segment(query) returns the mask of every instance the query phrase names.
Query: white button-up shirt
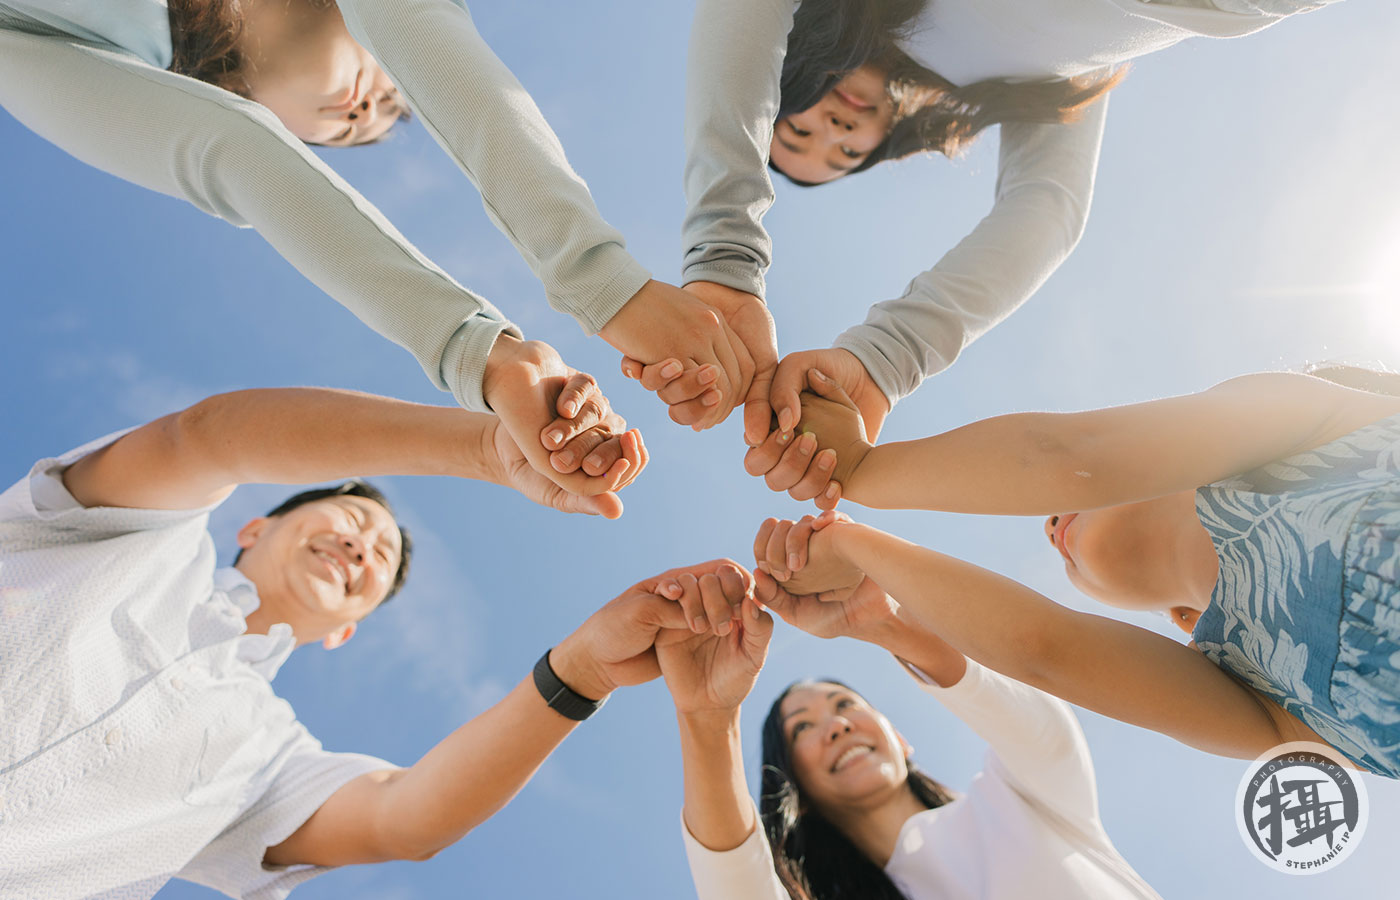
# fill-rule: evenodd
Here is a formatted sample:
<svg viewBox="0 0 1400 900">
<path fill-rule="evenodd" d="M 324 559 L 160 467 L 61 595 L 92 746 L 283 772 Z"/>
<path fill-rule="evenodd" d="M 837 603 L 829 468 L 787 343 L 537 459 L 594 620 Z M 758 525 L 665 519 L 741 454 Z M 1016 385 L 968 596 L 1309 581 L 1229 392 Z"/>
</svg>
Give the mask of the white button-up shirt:
<svg viewBox="0 0 1400 900">
<path fill-rule="evenodd" d="M 325 752 L 268 684 L 296 644 L 289 625 L 277 624 L 265 635 L 247 635 L 245 616 L 260 603 L 253 585 L 234 569 L 216 570 L 213 543 L 207 529 L 208 509 L 181 511 L 82 507 L 61 484 L 65 466 L 121 435 L 113 435 L 34 466 L 29 475 L 0 495 L 0 899 L 33 900 L 56 898 L 151 898 L 170 877 L 183 877 L 249 900 L 284 897 L 294 885 L 323 871 L 315 867 L 264 868 L 264 851 L 289 836 L 339 787 L 361 774 L 393 766 L 373 757 Z"/>
</svg>

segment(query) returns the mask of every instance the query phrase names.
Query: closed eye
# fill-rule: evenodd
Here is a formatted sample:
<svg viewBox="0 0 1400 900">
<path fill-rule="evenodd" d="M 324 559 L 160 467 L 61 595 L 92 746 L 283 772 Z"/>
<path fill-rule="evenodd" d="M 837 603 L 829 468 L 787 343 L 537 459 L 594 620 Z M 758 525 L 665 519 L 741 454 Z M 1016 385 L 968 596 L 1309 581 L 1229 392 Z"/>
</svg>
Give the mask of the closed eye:
<svg viewBox="0 0 1400 900">
<path fill-rule="evenodd" d="M 791 119 L 786 119 L 785 123 L 794 135 L 798 137 L 805 137 L 810 136 L 811 132 L 801 129 L 793 123 Z"/>
</svg>

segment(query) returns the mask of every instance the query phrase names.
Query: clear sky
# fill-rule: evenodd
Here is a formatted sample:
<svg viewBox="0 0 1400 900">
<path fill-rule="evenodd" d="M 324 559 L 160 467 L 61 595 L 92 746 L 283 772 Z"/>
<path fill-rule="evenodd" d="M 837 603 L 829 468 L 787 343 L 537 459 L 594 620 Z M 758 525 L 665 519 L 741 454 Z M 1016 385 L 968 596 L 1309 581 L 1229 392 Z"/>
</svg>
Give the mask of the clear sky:
<svg viewBox="0 0 1400 900">
<path fill-rule="evenodd" d="M 1113 95 L 1092 217 L 1079 250 L 1024 308 L 893 411 L 883 437 L 912 438 L 1008 410 L 1080 409 L 1198 390 L 1231 375 L 1328 359 L 1400 362 L 1400 122 L 1394 114 L 1400 8 L 1352 0 L 1240 40 L 1190 43 L 1140 61 Z M 406 765 L 525 676 L 540 653 L 630 583 L 671 566 L 727 555 L 745 563 L 760 520 L 808 511 L 743 473 L 739 417 L 699 436 L 669 422 L 660 403 L 618 374 L 616 353 L 549 308 L 528 269 L 485 217 L 473 188 L 416 123 L 382 146 L 325 155 L 438 264 L 602 381 L 617 408 L 646 434 L 652 465 L 624 495 L 627 513 L 616 523 L 554 514 L 497 487 L 429 479 L 382 479 L 419 543 L 410 587 L 340 651 L 299 650 L 275 683 L 328 748 L 370 752 Z M 0 145 L 8 174 L 0 187 L 0 293 L 5 351 L 0 357 L 0 482 L 20 478 L 32 461 L 229 388 L 317 383 L 446 404 L 407 354 L 375 335 L 308 283 L 256 236 L 77 163 L 0 113 Z M 570 738 L 507 809 L 431 862 L 354 868 L 330 873 L 297 890 L 297 898 L 477 897 L 660 898 L 692 896 L 679 835 L 680 771 L 672 706 L 660 683 L 623 691 Z M 476 24 L 536 98 L 606 215 L 659 278 L 678 278 L 683 67 L 689 5 L 617 0 L 604 4 L 478 4 Z M 776 243 L 769 298 L 783 352 L 821 346 L 949 249 L 990 208 L 997 136 L 989 133 L 964 160 L 916 159 L 808 192 L 783 185 L 767 221 Z M 1080 712 L 1096 760 L 1103 820 L 1121 852 L 1165 897 L 1370 897 L 1392 872 L 1400 827 L 1400 785 L 1369 777 L 1370 827 L 1352 858 L 1334 872 L 1309 877 L 1277 875 L 1250 857 L 1235 829 L 1232 801 L 1246 764 L 1202 755 L 1161 736 Z M 756 770 L 758 725 L 773 694 L 796 676 L 834 674 L 862 689 L 909 738 L 923 767 L 958 790 L 980 769 L 986 745 L 917 689 L 889 658 L 866 644 L 820 641 L 780 625 L 744 721 L 750 777 Z M 1038 520 L 850 510 L 859 519 L 1018 578 L 1067 605 L 1093 607 L 1067 584 Z M 214 516 L 215 535 L 228 551 L 237 525 L 279 501 L 285 488 L 240 489 Z M 161 898 L 212 897 L 203 889 L 172 883 Z M 1149 628 L 1166 628 L 1162 618 L 1123 615 Z"/>
</svg>

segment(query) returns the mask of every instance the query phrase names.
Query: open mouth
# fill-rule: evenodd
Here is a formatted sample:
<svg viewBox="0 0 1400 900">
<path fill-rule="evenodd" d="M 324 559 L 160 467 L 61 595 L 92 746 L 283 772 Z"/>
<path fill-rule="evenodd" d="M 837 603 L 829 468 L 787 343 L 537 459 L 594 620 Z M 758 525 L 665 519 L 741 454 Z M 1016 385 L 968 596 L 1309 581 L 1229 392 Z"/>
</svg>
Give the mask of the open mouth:
<svg viewBox="0 0 1400 900">
<path fill-rule="evenodd" d="M 325 564 L 327 568 L 339 581 L 342 588 L 348 590 L 350 581 L 348 567 L 344 561 L 325 551 L 313 548 L 312 553 Z"/>
<path fill-rule="evenodd" d="M 874 753 L 874 748 L 868 745 L 856 745 L 849 748 L 840 755 L 830 769 L 831 773 L 836 773 L 852 763 Z"/>
</svg>

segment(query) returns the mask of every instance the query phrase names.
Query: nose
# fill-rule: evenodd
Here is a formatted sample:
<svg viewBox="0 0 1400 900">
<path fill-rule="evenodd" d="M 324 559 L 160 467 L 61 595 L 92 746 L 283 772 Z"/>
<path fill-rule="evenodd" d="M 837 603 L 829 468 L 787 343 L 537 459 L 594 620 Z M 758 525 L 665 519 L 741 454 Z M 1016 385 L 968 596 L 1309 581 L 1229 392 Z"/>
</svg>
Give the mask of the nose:
<svg viewBox="0 0 1400 900">
<path fill-rule="evenodd" d="M 375 104 L 376 102 L 372 94 L 366 96 L 359 104 L 351 109 L 346 115 L 347 120 L 353 122 L 360 122 L 363 126 L 374 120 Z"/>
<path fill-rule="evenodd" d="M 841 116 L 834 113 L 828 113 L 826 117 L 826 122 L 828 129 L 836 139 L 840 139 L 846 134 L 853 131 L 855 126 L 854 123 Z"/>
<path fill-rule="evenodd" d="M 1051 515 L 1045 520 L 1044 527 L 1045 535 L 1054 546 L 1054 530 L 1057 524 L 1059 517 L 1058 515 Z"/>
<path fill-rule="evenodd" d="M 828 742 L 834 742 L 842 736 L 851 732 L 852 727 L 848 720 L 839 716 L 832 719 L 828 732 Z"/>
<path fill-rule="evenodd" d="M 365 557 L 365 549 L 363 541 L 358 535 L 350 534 L 343 534 L 339 539 L 341 546 L 351 561 L 359 565 L 363 565 Z"/>
</svg>

